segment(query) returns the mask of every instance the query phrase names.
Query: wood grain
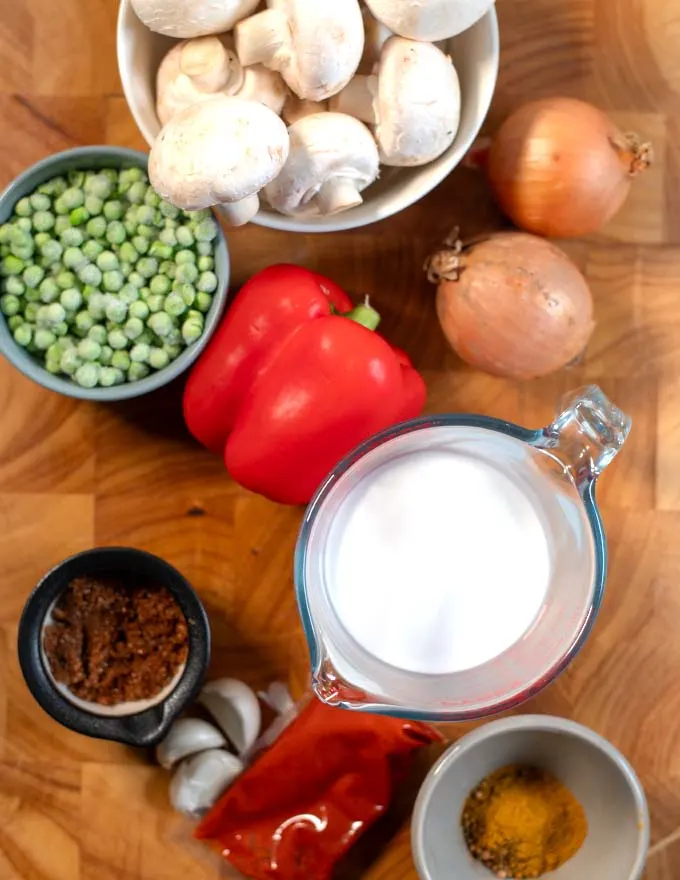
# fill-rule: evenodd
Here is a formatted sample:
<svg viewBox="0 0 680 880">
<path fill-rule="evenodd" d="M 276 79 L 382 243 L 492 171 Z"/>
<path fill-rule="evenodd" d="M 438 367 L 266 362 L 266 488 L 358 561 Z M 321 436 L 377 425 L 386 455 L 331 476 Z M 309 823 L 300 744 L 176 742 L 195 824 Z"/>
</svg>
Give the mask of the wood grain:
<svg viewBox="0 0 680 880">
<path fill-rule="evenodd" d="M 624 210 L 597 237 L 564 245 L 592 284 L 599 323 L 586 358 L 576 369 L 533 383 L 518 384 L 477 374 L 459 364 L 444 342 L 420 265 L 429 249 L 457 222 L 470 235 L 503 223 L 479 174 L 461 168 L 427 199 L 397 217 L 355 233 L 293 236 L 254 227 L 229 232 L 235 286 L 269 263 L 286 259 L 323 271 L 357 294 L 369 293 L 385 317 L 384 331 L 411 354 L 429 383 L 428 411 L 470 410 L 537 426 L 550 419 L 555 401 L 566 389 L 595 380 L 634 418 L 634 429 L 625 451 L 603 480 L 600 496 L 612 550 L 607 597 L 593 636 L 567 673 L 526 710 L 564 714 L 593 727 L 622 749 L 640 774 L 649 798 L 654 828 L 647 880 L 676 880 L 680 875 L 680 602 L 677 583 L 680 558 L 680 4 L 675 0 L 497 0 L 502 30 L 501 76 L 487 131 L 523 99 L 561 93 L 595 101 L 625 128 L 635 128 L 655 141 L 657 164 L 636 186 Z M 167 774 L 130 749 L 77 736 L 53 723 L 35 704 L 20 678 L 15 649 L 17 621 L 25 599 L 41 574 L 71 552 L 98 544 L 130 543 L 161 554 L 181 569 L 199 589 L 211 614 L 215 643 L 212 672 L 238 675 L 258 686 L 287 677 L 299 692 L 306 680 L 306 657 L 292 593 L 291 555 L 301 514 L 254 497 L 229 482 L 220 462 L 192 444 L 183 428 L 179 406 L 181 382 L 143 401 L 102 408 L 66 400 L 39 389 L 0 362 L 0 880 L 206 880 L 222 875 L 219 862 L 189 838 L 189 827 L 167 807 Z M 114 57 L 116 0 L 8 0 L 0 5 L 0 186 L 43 155 L 74 145 L 106 142 L 144 148 L 123 100 Z M 407 797 L 379 834 L 364 842 L 338 876 L 350 880 L 414 880 L 407 825 L 411 802 Z"/>
</svg>

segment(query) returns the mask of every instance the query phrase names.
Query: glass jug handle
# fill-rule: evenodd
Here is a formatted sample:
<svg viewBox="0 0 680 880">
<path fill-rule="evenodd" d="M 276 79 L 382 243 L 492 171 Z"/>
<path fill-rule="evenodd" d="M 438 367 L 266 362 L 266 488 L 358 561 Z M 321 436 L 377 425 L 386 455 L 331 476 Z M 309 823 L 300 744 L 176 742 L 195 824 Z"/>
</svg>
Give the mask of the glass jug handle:
<svg viewBox="0 0 680 880">
<path fill-rule="evenodd" d="M 582 484 L 595 480 L 616 455 L 624 443 L 630 431 L 632 420 L 612 403 L 597 385 L 589 385 L 566 395 L 562 402 L 562 410 L 553 423 L 543 430 L 539 445 L 544 448 L 554 450 L 556 455 L 571 472 L 576 484 Z"/>
</svg>

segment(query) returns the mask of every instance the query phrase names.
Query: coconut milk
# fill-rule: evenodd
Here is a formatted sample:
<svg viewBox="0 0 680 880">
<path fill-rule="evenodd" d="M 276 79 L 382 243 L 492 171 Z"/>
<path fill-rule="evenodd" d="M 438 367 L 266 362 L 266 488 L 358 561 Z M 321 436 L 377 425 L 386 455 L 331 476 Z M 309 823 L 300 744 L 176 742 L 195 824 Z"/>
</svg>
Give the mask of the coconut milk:
<svg viewBox="0 0 680 880">
<path fill-rule="evenodd" d="M 328 596 L 343 626 L 364 649 L 383 662 L 410 672 L 433 674 L 453 673 L 482 665 L 513 646 L 531 626 L 544 603 L 551 576 L 551 556 L 548 538 L 536 505 L 524 486 L 489 460 L 440 447 L 412 452 L 385 463 L 370 473 L 351 489 L 334 519 L 329 542 L 334 549 L 325 566 Z"/>
</svg>

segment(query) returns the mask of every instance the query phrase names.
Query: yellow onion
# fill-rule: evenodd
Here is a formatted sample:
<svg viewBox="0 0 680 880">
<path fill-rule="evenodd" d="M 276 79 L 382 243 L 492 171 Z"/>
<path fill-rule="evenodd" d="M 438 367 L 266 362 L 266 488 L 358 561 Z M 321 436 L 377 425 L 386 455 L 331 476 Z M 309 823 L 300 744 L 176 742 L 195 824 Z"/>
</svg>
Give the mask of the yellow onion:
<svg viewBox="0 0 680 880">
<path fill-rule="evenodd" d="M 469 364 L 489 373 L 519 379 L 526 379 L 546 375 L 567 365 L 583 352 L 594 328 L 592 298 L 586 280 L 566 254 L 550 242 L 529 234 L 517 232 L 501 232 L 465 246 L 453 235 L 443 248 L 429 258 L 425 267 L 430 281 L 438 284 L 437 311 L 442 328 L 450 344 L 459 356 Z"/>
<path fill-rule="evenodd" d="M 651 145 L 643 142 L 634 134 L 622 133 L 603 111 L 584 102 L 569 98 L 549 98 L 528 103 L 518 109 L 505 121 L 493 138 L 488 158 L 488 178 L 501 207 L 518 228 L 540 235 L 555 237 L 577 237 L 595 232 L 617 213 L 627 198 L 634 178 L 648 167 L 653 159 Z"/>
</svg>

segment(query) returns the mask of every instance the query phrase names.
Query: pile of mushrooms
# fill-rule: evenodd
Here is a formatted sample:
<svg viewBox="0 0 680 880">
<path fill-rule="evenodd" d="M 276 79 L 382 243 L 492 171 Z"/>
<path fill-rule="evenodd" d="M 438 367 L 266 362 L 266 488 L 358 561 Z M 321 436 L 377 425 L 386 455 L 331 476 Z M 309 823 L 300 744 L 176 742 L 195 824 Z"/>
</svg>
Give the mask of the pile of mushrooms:
<svg viewBox="0 0 680 880">
<path fill-rule="evenodd" d="M 213 806 L 222 794 L 244 770 L 255 753 L 270 744 L 294 716 L 295 708 L 288 690 L 277 682 L 258 697 L 278 714 L 277 718 L 261 736 L 262 713 L 257 694 L 240 680 L 224 678 L 210 682 L 202 689 L 197 701 L 215 723 L 196 717 L 183 717 L 174 722 L 166 737 L 157 747 L 156 756 L 160 766 L 173 771 L 170 787 L 170 800 L 174 809 L 192 818 L 200 818 Z"/>
<path fill-rule="evenodd" d="M 480 20 L 494 0 L 365 0 L 267 0 L 265 9 L 255 0 L 131 0 L 138 16 L 150 29 L 182 40 L 165 55 L 157 74 L 157 113 L 163 128 L 151 149 L 150 178 L 157 191 L 178 207 L 189 210 L 219 205 L 230 224 L 243 226 L 258 213 L 261 197 L 275 210 L 290 216 L 331 215 L 362 204 L 362 192 L 378 178 L 381 166 L 422 166 L 441 156 L 453 143 L 459 126 L 461 97 L 457 72 L 445 52 L 447 40 Z"/>
</svg>

